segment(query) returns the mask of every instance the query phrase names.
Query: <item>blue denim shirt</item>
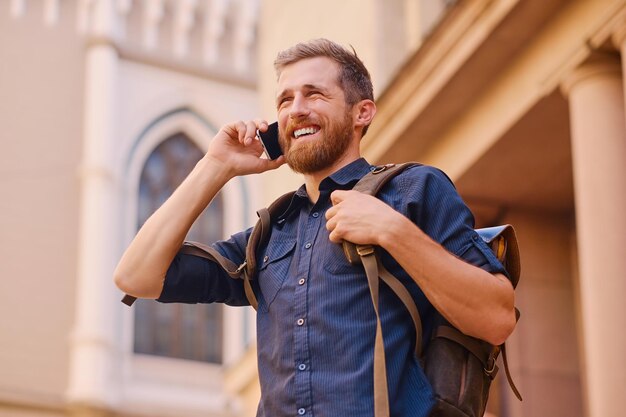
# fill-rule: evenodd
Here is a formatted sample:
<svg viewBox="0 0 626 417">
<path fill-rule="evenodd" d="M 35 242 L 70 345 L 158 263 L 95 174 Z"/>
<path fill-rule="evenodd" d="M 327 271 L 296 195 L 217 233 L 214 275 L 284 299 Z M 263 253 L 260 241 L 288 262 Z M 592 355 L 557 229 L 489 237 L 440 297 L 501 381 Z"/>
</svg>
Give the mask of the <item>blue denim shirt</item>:
<svg viewBox="0 0 626 417">
<path fill-rule="evenodd" d="M 349 189 L 372 168 L 364 159 L 359 159 L 321 181 L 319 201 L 311 205 L 303 186 L 297 191 L 287 211 L 274 222 L 269 242 L 258 250 L 259 274 L 254 286 L 259 302 L 257 321 L 258 364 L 262 395 L 257 415 L 261 417 L 313 416 L 318 417 L 354 416 L 365 417 L 373 416 L 373 355 L 376 320 L 363 267 L 349 265 L 340 245 L 330 242 L 324 213 L 331 205 L 329 194 L 336 189 Z M 427 234 L 457 256 L 492 273 L 504 271 L 499 262 L 474 231 L 474 219 L 446 175 L 438 169 L 427 166 L 415 166 L 404 171 L 383 188 L 378 197 L 409 218 Z M 410 316 L 392 291 L 381 281 L 380 290 L 380 306 L 385 348 L 391 417 L 427 417 L 433 401 L 431 388 L 414 353 L 415 330 Z M 223 302 L 232 305 L 248 305 L 241 280 L 231 279 L 210 261 L 190 255 L 178 254 L 170 266 L 159 301 L 195 303 Z M 403 282 L 414 298 L 422 318 L 425 345 L 432 331 L 435 310 L 418 286 L 386 251 L 381 251 L 382 260 L 388 270 Z M 246 243 L 250 233 L 249 229 L 213 246 L 237 265 L 244 261 Z"/>
</svg>

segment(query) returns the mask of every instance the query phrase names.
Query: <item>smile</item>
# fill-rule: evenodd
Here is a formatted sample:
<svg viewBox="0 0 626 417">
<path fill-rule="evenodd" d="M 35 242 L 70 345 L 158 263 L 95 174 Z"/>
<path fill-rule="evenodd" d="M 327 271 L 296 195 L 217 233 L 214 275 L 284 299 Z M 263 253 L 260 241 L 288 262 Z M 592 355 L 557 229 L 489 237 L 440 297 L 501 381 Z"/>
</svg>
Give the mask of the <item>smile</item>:
<svg viewBox="0 0 626 417">
<path fill-rule="evenodd" d="M 319 127 L 309 126 L 310 127 L 306 127 L 298 129 L 294 131 L 293 136 L 297 139 L 303 136 L 306 136 L 311 135 L 317 133 L 320 129 Z"/>
</svg>

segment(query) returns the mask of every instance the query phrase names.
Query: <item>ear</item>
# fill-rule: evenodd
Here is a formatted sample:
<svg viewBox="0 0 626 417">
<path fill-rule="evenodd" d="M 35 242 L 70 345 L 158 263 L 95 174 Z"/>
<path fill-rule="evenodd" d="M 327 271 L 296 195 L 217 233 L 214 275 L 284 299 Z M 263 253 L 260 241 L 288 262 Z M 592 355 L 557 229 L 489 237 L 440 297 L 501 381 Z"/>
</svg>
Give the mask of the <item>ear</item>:
<svg viewBox="0 0 626 417">
<path fill-rule="evenodd" d="M 377 111 L 375 103 L 371 100 L 367 99 L 364 99 L 354 105 L 354 120 L 355 126 L 361 130 L 367 126 L 371 123 Z"/>
</svg>

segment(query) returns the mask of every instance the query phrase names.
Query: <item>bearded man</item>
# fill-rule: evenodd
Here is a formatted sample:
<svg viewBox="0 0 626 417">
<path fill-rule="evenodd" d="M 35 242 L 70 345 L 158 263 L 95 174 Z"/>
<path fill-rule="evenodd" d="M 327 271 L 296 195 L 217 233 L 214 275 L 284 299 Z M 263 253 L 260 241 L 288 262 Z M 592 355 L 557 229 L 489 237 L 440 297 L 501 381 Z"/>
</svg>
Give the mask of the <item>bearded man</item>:
<svg viewBox="0 0 626 417">
<path fill-rule="evenodd" d="M 287 210 L 273 221 L 269 240 L 258 249 L 259 269 L 253 288 L 258 299 L 257 344 L 261 397 L 257 416 L 278 417 L 297 415 L 323 417 L 348 416 L 374 416 L 373 349 L 377 323 L 363 267 L 349 265 L 339 244 L 342 240 L 380 246 L 383 265 L 405 285 L 416 304 L 423 321 L 424 343 L 428 343 L 436 310 L 465 334 L 499 345 L 513 331 L 515 321 L 513 289 L 502 267 L 476 234 L 473 217 L 444 173 L 430 166 L 412 166 L 390 181 L 375 198 L 350 190 L 373 167 L 360 156 L 360 141 L 376 113 L 369 73 L 356 54 L 331 41 L 320 39 L 299 44 L 279 54 L 275 62 L 278 79 L 276 104 L 281 146 L 285 155 L 273 161 L 262 158 L 263 147 L 255 137 L 256 129 L 267 130 L 266 120 L 241 121 L 224 126 L 213 139 L 206 154 L 167 202 L 144 224 L 121 259 L 114 276 L 118 288 L 131 295 L 166 302 L 248 304 L 242 281 L 231 279 L 215 262 L 178 252 L 191 225 L 227 181 L 236 176 L 272 170 L 285 163 L 304 176 L 304 185 L 295 193 Z M 414 353 L 415 329 L 410 317 L 389 287 L 380 286 L 381 321 L 384 334 L 390 416 L 401 417 L 427 416 L 433 403 L 431 388 Z M 236 265 L 243 263 L 250 229 L 212 246 Z"/>
</svg>

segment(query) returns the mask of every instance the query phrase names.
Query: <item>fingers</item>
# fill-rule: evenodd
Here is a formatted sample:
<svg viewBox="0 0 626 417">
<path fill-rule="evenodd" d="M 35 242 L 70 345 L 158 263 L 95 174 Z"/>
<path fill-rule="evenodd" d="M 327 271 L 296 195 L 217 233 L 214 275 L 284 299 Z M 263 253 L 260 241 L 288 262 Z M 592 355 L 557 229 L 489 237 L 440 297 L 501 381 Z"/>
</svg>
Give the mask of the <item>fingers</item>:
<svg viewBox="0 0 626 417">
<path fill-rule="evenodd" d="M 255 119 L 243 122 L 245 121 L 240 121 L 236 122 L 231 125 L 236 133 L 236 138 L 242 145 L 247 146 L 251 145 L 255 139 L 257 129 L 262 131 L 266 131 L 268 126 L 267 122 L 262 119 Z"/>
<path fill-rule="evenodd" d="M 346 199 L 352 191 L 337 190 L 333 192 L 332 191 L 330 198 L 333 205 L 334 206 L 340 203 Z"/>
</svg>

